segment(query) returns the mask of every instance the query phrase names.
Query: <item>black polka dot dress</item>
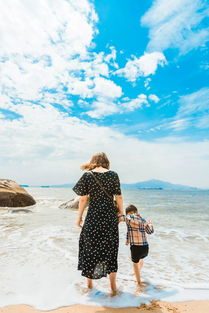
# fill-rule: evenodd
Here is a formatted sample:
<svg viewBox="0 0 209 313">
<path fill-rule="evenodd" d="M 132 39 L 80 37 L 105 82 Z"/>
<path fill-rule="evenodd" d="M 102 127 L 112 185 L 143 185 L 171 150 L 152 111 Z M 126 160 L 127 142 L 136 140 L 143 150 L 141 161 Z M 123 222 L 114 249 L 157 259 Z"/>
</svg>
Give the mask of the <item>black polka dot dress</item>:
<svg viewBox="0 0 209 313">
<path fill-rule="evenodd" d="M 95 279 L 99 279 L 106 276 L 112 272 L 117 272 L 118 266 L 117 261 L 119 241 L 118 222 L 117 214 L 114 207 L 113 202 L 104 192 L 94 178 L 91 173 L 87 171 L 82 176 L 73 188 L 74 192 L 80 196 L 89 195 L 90 199 L 89 206 L 82 230 L 80 235 L 79 244 L 79 253 L 78 270 L 82 270 L 82 275 L 88 278 Z M 103 173 L 93 172 L 93 173 L 110 195 L 121 195 L 120 183 L 118 175 L 116 172 L 110 170 Z"/>
</svg>

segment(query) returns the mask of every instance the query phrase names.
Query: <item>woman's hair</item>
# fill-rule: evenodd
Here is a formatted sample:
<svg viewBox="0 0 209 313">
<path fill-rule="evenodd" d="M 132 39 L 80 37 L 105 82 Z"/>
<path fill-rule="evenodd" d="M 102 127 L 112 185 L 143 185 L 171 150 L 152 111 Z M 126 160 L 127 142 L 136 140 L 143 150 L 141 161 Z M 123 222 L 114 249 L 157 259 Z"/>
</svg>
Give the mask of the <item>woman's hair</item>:
<svg viewBox="0 0 209 313">
<path fill-rule="evenodd" d="M 91 170 L 97 167 L 103 166 L 101 167 L 108 169 L 110 168 L 110 163 L 108 159 L 106 154 L 103 151 L 92 156 L 91 161 L 87 163 L 82 165 L 81 168 L 83 170 Z"/>
<path fill-rule="evenodd" d="M 136 207 L 137 206 L 135 206 L 131 204 L 131 205 L 128 206 L 125 211 L 126 211 L 126 215 L 130 213 L 131 212 L 138 213 L 138 211 Z"/>
</svg>

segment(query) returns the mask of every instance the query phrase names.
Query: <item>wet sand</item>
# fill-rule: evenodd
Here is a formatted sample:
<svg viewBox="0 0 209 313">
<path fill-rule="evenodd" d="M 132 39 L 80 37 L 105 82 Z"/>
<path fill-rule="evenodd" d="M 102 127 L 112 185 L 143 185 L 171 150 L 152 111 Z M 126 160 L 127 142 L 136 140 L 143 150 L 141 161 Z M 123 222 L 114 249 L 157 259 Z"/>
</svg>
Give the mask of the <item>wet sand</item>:
<svg viewBox="0 0 209 313">
<path fill-rule="evenodd" d="M 196 301 L 178 302 L 174 303 L 153 301 L 150 305 L 143 304 L 139 307 L 127 308 L 110 308 L 98 306 L 75 305 L 71 306 L 62 307 L 57 309 L 45 311 L 39 310 L 27 305 L 13 305 L 4 307 L 0 307 L 0 313 L 45 313 L 43 312 L 52 313 L 151 313 L 149 312 L 156 313 L 209 313 L 209 301 Z"/>
</svg>

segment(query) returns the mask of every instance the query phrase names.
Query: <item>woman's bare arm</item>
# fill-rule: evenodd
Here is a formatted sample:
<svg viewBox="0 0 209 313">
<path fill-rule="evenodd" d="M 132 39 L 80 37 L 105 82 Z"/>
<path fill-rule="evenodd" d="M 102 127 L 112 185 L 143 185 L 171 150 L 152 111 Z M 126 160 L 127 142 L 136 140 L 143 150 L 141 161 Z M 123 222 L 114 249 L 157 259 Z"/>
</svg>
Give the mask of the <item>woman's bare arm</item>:
<svg viewBox="0 0 209 313">
<path fill-rule="evenodd" d="M 85 196 L 81 196 L 79 200 L 79 201 L 78 217 L 76 225 L 79 227 L 82 227 L 82 222 L 83 222 L 82 218 L 84 210 L 88 201 L 88 197 L 90 196 L 87 195 L 83 195 Z"/>
<path fill-rule="evenodd" d="M 115 199 L 117 203 L 119 211 L 119 215 L 123 215 L 123 200 L 122 195 L 115 195 Z"/>
</svg>

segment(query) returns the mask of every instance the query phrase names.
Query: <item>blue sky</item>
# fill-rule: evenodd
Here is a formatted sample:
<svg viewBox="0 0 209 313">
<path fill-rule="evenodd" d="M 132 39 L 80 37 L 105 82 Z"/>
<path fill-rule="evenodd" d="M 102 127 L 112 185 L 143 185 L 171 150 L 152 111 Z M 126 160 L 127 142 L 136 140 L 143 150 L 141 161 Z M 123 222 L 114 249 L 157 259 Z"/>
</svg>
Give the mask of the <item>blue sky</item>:
<svg viewBox="0 0 209 313">
<path fill-rule="evenodd" d="M 1 171 L 5 177 L 10 177 L 23 183 L 62 183 L 75 180 L 78 175 L 79 165 L 89 159 L 92 153 L 99 151 L 107 151 L 115 170 L 120 172 L 122 181 L 131 182 L 154 178 L 166 180 L 177 183 L 209 187 L 209 181 L 207 177 L 209 154 L 209 97 L 208 76 L 209 62 L 208 53 L 209 23 L 207 0 L 175 0 L 119 1 L 113 0 L 77 1 L 75 6 L 71 1 L 59 0 L 52 5 L 48 0 L 25 3 L 10 0 L 3 5 L 1 31 L 3 47 L 0 58 L 2 74 L 0 114 L 1 146 L 0 158 L 2 166 Z M 127 168 L 126 163 L 132 164 Z"/>
<path fill-rule="evenodd" d="M 177 120 L 176 116 L 181 103 L 181 97 L 192 94 L 208 86 L 208 62 L 209 58 L 208 51 L 209 42 L 205 41 L 196 47 L 190 46 L 187 51 L 181 53 L 177 47 L 168 46 L 163 52 L 168 64 L 160 68 L 152 75 L 148 76 L 151 80 L 149 84 L 149 91 L 145 88 L 144 83 L 146 77 L 139 77 L 133 83 L 129 82 L 123 77 L 116 77 L 112 74 L 111 79 L 124 90 L 122 98 L 127 97 L 133 100 L 140 93 L 146 94 L 151 93 L 156 94 L 160 100 L 158 104 L 151 102 L 149 107 L 145 106 L 129 112 L 119 113 L 100 118 L 97 122 L 101 125 L 110 125 L 128 134 L 133 134 L 144 140 L 151 140 L 158 138 L 169 136 L 186 136 L 188 140 L 208 139 L 209 134 L 208 130 L 209 124 L 203 127 L 197 126 L 197 119 L 207 117 L 209 110 L 209 105 L 204 109 L 197 113 L 192 111 L 181 118 L 187 119 L 182 121 L 181 127 L 174 127 L 170 128 L 168 124 Z M 125 66 L 126 62 L 134 56 L 138 58 L 143 55 L 149 42 L 149 31 L 148 27 L 142 25 L 141 19 L 151 7 L 154 1 L 132 1 L 130 6 L 130 1 L 122 0 L 119 6 L 118 1 L 95 1 L 95 8 L 99 18 L 99 22 L 97 26 L 99 32 L 94 41 L 96 46 L 94 50 L 98 52 L 107 51 L 109 46 L 114 46 L 119 53 L 117 55 L 117 62 L 120 68 Z M 204 19 L 193 29 L 194 33 L 199 29 L 206 29 L 208 20 Z M 204 98 L 208 104 L 209 94 L 207 91 Z M 157 129 L 155 129 L 163 123 L 164 127 Z"/>
</svg>

